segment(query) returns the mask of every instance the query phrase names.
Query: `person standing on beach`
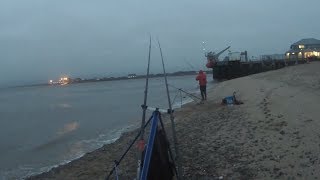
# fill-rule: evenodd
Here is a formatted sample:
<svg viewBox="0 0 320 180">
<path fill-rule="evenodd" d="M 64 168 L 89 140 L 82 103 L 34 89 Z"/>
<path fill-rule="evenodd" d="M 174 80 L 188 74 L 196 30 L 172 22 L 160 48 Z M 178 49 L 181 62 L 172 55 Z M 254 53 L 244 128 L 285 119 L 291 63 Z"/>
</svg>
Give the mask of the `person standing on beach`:
<svg viewBox="0 0 320 180">
<path fill-rule="evenodd" d="M 197 74 L 196 80 L 199 81 L 201 96 L 202 96 L 202 100 L 206 100 L 207 99 L 206 88 L 207 81 L 206 74 L 201 70 L 200 69 L 198 76 Z"/>
</svg>

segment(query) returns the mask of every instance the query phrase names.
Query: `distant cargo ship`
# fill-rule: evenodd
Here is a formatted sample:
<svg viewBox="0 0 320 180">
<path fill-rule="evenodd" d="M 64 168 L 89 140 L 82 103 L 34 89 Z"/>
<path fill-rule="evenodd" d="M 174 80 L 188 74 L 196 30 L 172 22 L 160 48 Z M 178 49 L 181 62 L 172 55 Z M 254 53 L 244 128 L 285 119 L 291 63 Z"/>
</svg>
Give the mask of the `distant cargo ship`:
<svg viewBox="0 0 320 180">
<path fill-rule="evenodd" d="M 211 52 L 206 53 L 207 62 L 206 67 L 212 69 L 213 78 L 219 80 L 236 78 L 266 71 L 271 70 L 282 68 L 288 65 L 299 64 L 307 62 L 303 59 L 292 61 L 286 61 L 283 56 L 283 59 L 279 58 L 273 58 L 273 56 L 266 56 L 261 60 L 248 60 L 248 55 L 247 51 L 241 52 L 237 52 L 235 53 L 229 52 L 229 56 L 226 56 L 223 61 L 219 61 L 219 56 L 224 52 L 230 48 L 230 46 L 217 53 Z"/>
<path fill-rule="evenodd" d="M 71 83 L 71 78 L 67 77 L 61 77 L 58 81 L 50 80 L 49 81 L 49 85 L 66 85 Z"/>
</svg>

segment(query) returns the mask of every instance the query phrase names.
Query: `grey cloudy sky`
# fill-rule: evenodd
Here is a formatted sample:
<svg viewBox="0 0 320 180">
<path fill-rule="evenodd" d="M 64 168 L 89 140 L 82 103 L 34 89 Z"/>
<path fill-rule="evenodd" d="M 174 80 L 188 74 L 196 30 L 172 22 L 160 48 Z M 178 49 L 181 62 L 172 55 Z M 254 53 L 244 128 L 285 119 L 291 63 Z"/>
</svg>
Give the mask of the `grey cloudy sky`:
<svg viewBox="0 0 320 180">
<path fill-rule="evenodd" d="M 206 41 L 206 49 L 219 50 L 229 45 L 233 51 L 248 50 L 251 56 L 272 53 L 284 53 L 292 43 L 302 38 L 320 38 L 320 27 L 318 11 L 320 6 L 320 0 L 178 0 L 85 0 L 0 0 L 0 85 L 11 83 L 45 80 L 57 78 L 62 74 L 81 77 L 94 76 L 120 75 L 130 73 L 145 73 L 149 33 L 160 39 L 167 63 L 167 67 L 169 71 L 190 69 L 185 60 L 197 68 L 203 68 L 206 61 L 203 54 L 201 41 Z M 159 72 L 159 52 L 154 47 L 152 71 Z"/>
</svg>

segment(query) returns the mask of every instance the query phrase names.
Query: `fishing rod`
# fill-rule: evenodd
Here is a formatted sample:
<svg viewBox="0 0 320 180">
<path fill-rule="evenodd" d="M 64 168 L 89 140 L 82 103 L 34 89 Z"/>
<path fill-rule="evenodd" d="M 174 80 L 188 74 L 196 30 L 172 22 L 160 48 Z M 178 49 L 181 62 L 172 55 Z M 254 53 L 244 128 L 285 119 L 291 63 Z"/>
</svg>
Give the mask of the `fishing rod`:
<svg viewBox="0 0 320 180">
<path fill-rule="evenodd" d="M 175 160 L 178 167 L 177 169 L 178 169 L 177 179 L 179 179 L 180 180 L 182 175 L 181 166 L 179 158 L 180 158 L 179 153 L 178 147 L 177 144 L 177 139 L 175 127 L 174 119 L 171 102 L 170 96 L 167 79 L 167 75 L 165 69 L 164 60 L 162 51 L 160 43 L 158 38 L 158 44 L 160 52 L 162 62 L 163 70 L 165 81 L 167 96 L 168 100 L 169 108 L 171 112 L 170 114 L 170 118 L 172 126 L 172 131 L 174 143 L 175 155 Z"/>
<path fill-rule="evenodd" d="M 185 63 L 190 67 L 192 68 L 190 68 L 193 72 L 195 69 L 195 68 L 190 62 L 185 59 L 184 58 Z"/>
<path fill-rule="evenodd" d="M 150 34 L 149 42 L 149 46 L 148 63 L 147 70 L 146 81 L 144 95 L 144 101 L 142 106 L 141 106 L 143 110 L 142 116 L 141 129 L 140 140 L 140 144 L 144 144 L 144 133 L 145 119 L 147 107 L 147 102 L 148 90 L 150 66 L 151 52 L 151 36 Z M 139 152 L 138 159 L 137 176 L 137 180 L 140 179 L 141 161 L 143 157 L 143 151 Z"/>
<path fill-rule="evenodd" d="M 118 166 L 124 158 L 134 144 L 140 136 L 142 132 L 142 129 L 141 129 L 134 139 L 126 150 L 123 154 L 118 161 L 116 161 L 118 160 L 114 161 L 115 165 L 112 170 L 111 170 L 109 174 L 106 178 L 106 180 L 109 180 L 110 176 L 112 175 L 114 171 L 117 171 L 117 169 Z M 143 127 L 143 129 L 145 129 L 147 125 L 151 122 L 152 118 L 152 115 Z M 115 173 L 118 174 L 117 172 Z"/>
<path fill-rule="evenodd" d="M 181 88 L 178 88 L 174 86 L 169 84 L 169 86 L 170 86 L 188 95 L 191 97 L 193 97 L 199 100 L 200 100 L 202 99 L 190 93 L 185 91 Z"/>
</svg>

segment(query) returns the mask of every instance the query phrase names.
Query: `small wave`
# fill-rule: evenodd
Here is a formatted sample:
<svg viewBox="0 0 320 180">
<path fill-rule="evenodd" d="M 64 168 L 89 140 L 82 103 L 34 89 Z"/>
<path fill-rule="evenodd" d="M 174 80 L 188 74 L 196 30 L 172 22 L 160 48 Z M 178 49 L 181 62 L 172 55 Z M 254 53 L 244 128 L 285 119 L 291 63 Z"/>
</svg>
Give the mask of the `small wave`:
<svg viewBox="0 0 320 180">
<path fill-rule="evenodd" d="M 100 134 L 97 138 L 85 140 L 80 141 L 82 142 L 95 147 L 95 148 L 99 148 L 103 146 L 104 145 L 109 144 L 114 142 L 118 139 L 119 139 L 121 135 L 125 132 L 127 132 L 137 127 L 137 124 L 132 124 L 125 127 L 119 129 L 113 130 L 109 132 L 106 134 Z"/>
<path fill-rule="evenodd" d="M 82 148 L 76 148 L 78 152 L 73 152 L 71 156 L 66 156 L 64 161 L 63 159 L 60 164 L 59 163 L 55 165 L 46 166 L 39 168 L 35 168 L 31 166 L 33 165 L 26 165 L 18 167 L 18 169 L 12 170 L 8 170 L 1 172 L 1 174 L 0 178 L 3 179 L 8 179 L 12 178 L 17 179 L 24 179 L 33 175 L 34 175 L 47 172 L 56 167 L 67 164 L 74 160 L 78 159 L 82 157 L 87 153 L 99 148 L 107 144 L 110 144 L 114 142 L 119 139 L 121 135 L 125 132 L 127 132 L 139 126 L 136 125 L 138 124 L 132 124 L 125 127 L 118 129 L 113 130 L 109 132 L 106 134 L 100 134 L 97 138 L 84 140 L 79 141 L 74 143 L 75 146 L 79 146 L 79 143 Z"/>
<path fill-rule="evenodd" d="M 75 121 L 65 124 L 56 134 L 58 135 L 52 139 L 43 144 L 41 144 L 32 149 L 34 150 L 32 151 L 43 151 L 43 150 L 51 148 L 57 145 L 62 144 L 60 143 L 66 141 L 66 139 L 70 138 L 69 135 L 73 133 L 72 132 L 76 131 L 79 127 L 79 123 Z"/>
<path fill-rule="evenodd" d="M 67 164 L 74 160 L 81 158 L 81 157 L 86 154 L 84 153 L 73 158 L 68 160 L 64 160 L 60 163 L 55 165 L 46 166 L 39 168 L 34 168 L 27 165 L 18 167 L 18 169 L 17 170 L 7 171 L 6 178 L 23 179 L 25 179 L 31 176 L 43 173 L 49 172 L 51 169 L 59 167 L 59 166 Z M 18 178 L 19 174 L 21 174 L 23 173 L 22 177 Z"/>
<path fill-rule="evenodd" d="M 178 102 L 174 102 L 172 105 L 173 109 L 177 109 L 182 107 L 184 105 L 194 101 L 193 99 L 189 98 L 183 98 L 185 99 L 181 102 L 182 101 Z"/>
<path fill-rule="evenodd" d="M 64 126 L 61 130 L 56 133 L 59 135 L 63 135 L 69 133 L 78 129 L 79 127 L 79 123 L 75 121 L 73 122 L 71 122 L 64 125 Z"/>
</svg>

